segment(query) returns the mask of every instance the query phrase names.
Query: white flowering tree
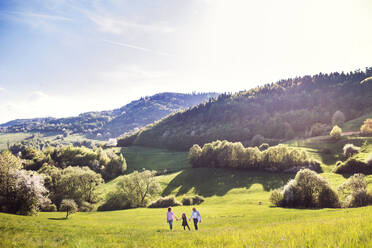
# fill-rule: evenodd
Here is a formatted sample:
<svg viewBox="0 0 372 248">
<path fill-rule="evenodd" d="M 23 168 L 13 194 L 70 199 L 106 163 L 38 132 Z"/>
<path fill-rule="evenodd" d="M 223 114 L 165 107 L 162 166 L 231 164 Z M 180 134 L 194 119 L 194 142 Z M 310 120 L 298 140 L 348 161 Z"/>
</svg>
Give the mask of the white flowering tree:
<svg viewBox="0 0 372 248">
<path fill-rule="evenodd" d="M 44 186 L 43 178 L 38 173 L 31 173 L 21 169 L 21 161 L 10 153 L 8 150 L 0 154 L 0 201 L 1 203 L 0 210 L 4 212 L 14 213 L 26 215 L 30 215 L 36 213 L 42 205 L 50 202 L 47 196 L 48 192 Z"/>
</svg>

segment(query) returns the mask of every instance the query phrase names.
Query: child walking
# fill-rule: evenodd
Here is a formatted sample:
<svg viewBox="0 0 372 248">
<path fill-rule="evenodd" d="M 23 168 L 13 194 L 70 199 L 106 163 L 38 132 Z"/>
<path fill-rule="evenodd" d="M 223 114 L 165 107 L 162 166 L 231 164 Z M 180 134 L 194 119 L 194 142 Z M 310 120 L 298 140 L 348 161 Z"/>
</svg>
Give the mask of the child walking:
<svg viewBox="0 0 372 248">
<path fill-rule="evenodd" d="M 185 213 L 183 213 L 182 216 L 182 225 L 185 231 L 186 229 L 185 230 L 186 226 L 190 232 L 190 228 L 188 224 L 187 218 Z"/>
</svg>

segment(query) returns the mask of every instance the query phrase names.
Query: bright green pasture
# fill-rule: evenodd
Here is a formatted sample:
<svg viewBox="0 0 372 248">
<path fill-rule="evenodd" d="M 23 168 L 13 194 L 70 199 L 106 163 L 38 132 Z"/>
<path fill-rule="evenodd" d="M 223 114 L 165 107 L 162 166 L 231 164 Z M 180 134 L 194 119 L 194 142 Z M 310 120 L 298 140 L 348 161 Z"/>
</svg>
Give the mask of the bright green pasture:
<svg viewBox="0 0 372 248">
<path fill-rule="evenodd" d="M 172 174 L 159 177 L 164 189 L 163 194 L 171 193 L 182 199 L 182 193 L 189 194 L 196 192 L 206 197 L 206 202 L 197 207 L 202 215 L 202 221 L 199 232 L 194 231 L 191 224 L 192 231 L 183 231 L 180 221 L 174 223 L 174 231 L 170 233 L 165 219 L 166 209 L 139 209 L 105 212 L 79 213 L 72 215 L 68 221 L 64 219 L 65 213 L 42 213 L 34 217 L 27 217 L 4 214 L 0 214 L 0 247 L 185 247 L 370 247 L 372 243 L 372 207 L 352 209 L 318 209 L 314 210 L 277 208 L 271 207 L 268 200 L 271 189 L 283 185 L 290 175 L 278 175 L 267 173 L 255 173 L 201 168 L 203 169 L 190 169 Z M 179 216 L 184 212 L 189 216 L 191 212 L 191 206 L 174 207 L 175 214 Z M 332 184 L 339 184 L 345 179 L 341 176 L 329 174 Z"/>
<path fill-rule="evenodd" d="M 128 168 L 128 172 L 132 172 L 134 170 L 141 170 L 144 168 L 157 171 L 161 173 L 168 171 L 177 171 L 181 169 L 188 168 L 190 167 L 187 157 L 188 153 L 184 152 L 171 151 L 163 149 L 150 148 L 138 147 L 127 147 L 119 149 L 121 153 L 122 153 L 126 160 Z"/>
</svg>

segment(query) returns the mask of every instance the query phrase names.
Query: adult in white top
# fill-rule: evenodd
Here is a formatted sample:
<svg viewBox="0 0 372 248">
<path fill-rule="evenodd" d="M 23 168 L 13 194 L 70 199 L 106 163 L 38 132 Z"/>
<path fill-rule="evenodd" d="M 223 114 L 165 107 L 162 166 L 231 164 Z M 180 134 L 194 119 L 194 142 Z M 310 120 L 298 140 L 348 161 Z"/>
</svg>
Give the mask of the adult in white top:
<svg viewBox="0 0 372 248">
<path fill-rule="evenodd" d="M 189 219 L 191 222 L 191 219 L 193 219 L 195 230 L 198 230 L 198 222 L 202 223 L 201 222 L 201 217 L 200 212 L 195 209 L 197 208 L 193 208 L 192 211 L 192 213 Z"/>
</svg>

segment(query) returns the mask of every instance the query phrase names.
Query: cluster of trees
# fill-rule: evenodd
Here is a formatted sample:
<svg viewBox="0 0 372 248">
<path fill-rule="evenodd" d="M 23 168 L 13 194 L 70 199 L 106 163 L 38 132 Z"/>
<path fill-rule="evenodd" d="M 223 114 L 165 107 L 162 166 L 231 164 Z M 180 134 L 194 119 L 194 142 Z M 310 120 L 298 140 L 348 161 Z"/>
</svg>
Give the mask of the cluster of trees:
<svg viewBox="0 0 372 248">
<path fill-rule="evenodd" d="M 10 147 L 10 151 L 15 155 L 19 156 L 23 161 L 24 167 L 29 170 L 39 170 L 45 163 L 60 168 L 65 168 L 69 166 L 86 166 L 95 172 L 100 173 L 105 180 L 110 180 L 124 174 L 127 167 L 125 158 L 120 154 L 118 155 L 110 151 L 105 151 L 100 147 L 95 147 L 93 150 L 83 146 L 81 147 L 76 147 L 71 145 L 58 147 L 48 147 L 42 150 L 37 146 L 18 144 Z"/>
<path fill-rule="evenodd" d="M 285 172 L 296 172 L 301 168 L 309 168 L 316 171 L 321 171 L 320 163 L 309 158 L 305 151 L 293 148 L 283 145 L 279 145 L 267 148 L 267 144 L 261 147 L 262 151 L 256 147 L 249 147 L 245 148 L 240 142 L 236 142 L 220 141 L 219 140 L 205 144 L 202 148 L 196 144 L 189 149 L 189 160 L 193 167 L 219 167 L 238 168 L 262 170 L 266 171 Z"/>
<path fill-rule="evenodd" d="M 93 204 L 98 202 L 99 198 L 96 188 L 104 182 L 100 174 L 96 173 L 87 167 L 69 167 L 62 169 L 46 163 L 37 171 L 30 171 L 22 169 L 23 166 L 20 158 L 16 157 L 9 151 L 5 151 L 0 154 L 0 211 L 5 212 L 27 215 L 31 215 L 39 211 L 51 211 L 62 210 L 61 205 L 64 199 L 73 200 L 80 211 L 91 211 L 93 208 Z"/>
<path fill-rule="evenodd" d="M 72 145 L 76 147 L 83 147 L 83 146 L 87 148 L 93 149 L 99 146 L 95 141 L 89 140 L 81 140 L 72 142 L 70 141 L 65 140 L 63 136 L 62 135 L 58 135 L 52 140 L 43 139 L 39 133 L 35 134 L 32 134 L 31 136 L 20 142 L 9 145 L 8 149 L 14 154 L 21 152 L 27 147 L 31 147 L 35 149 L 41 150 L 49 148 L 53 148 L 65 146 Z"/>
<path fill-rule="evenodd" d="M 212 99 L 191 109 L 173 114 L 134 133 L 124 136 L 118 140 L 118 146 L 138 145 L 183 150 L 187 150 L 194 144 L 201 145 L 219 139 L 225 139 L 234 142 L 240 141 L 247 146 L 252 146 L 252 140 L 255 135 L 259 134 L 265 138 L 265 142 L 272 144 L 295 137 L 301 137 L 308 135 L 330 130 L 329 126 L 340 125 L 346 120 L 353 119 L 371 111 L 372 95 L 372 85 L 368 83 L 359 83 L 364 79 L 372 75 L 372 68 L 366 68 L 366 70 L 347 73 L 320 74 L 312 76 L 307 76 L 284 80 L 234 94 L 222 94 L 216 99 Z"/>
<path fill-rule="evenodd" d="M 356 174 L 352 176 L 346 181 L 338 187 L 337 192 L 331 188 L 327 180 L 316 173 L 316 172 L 306 169 L 299 171 L 294 179 L 290 180 L 283 188 L 275 190 L 271 193 L 270 200 L 275 206 L 282 207 L 311 208 L 321 208 L 356 207 L 365 206 L 372 203 L 372 195 L 367 193 L 367 183 L 364 174 Z"/>
<path fill-rule="evenodd" d="M 212 97 L 218 96 L 214 93 L 195 93 L 191 94 L 171 93 L 161 93 L 153 96 L 145 97 L 130 103 L 120 108 L 109 111 L 93 112 L 87 112 L 75 117 L 63 118 L 42 118 L 19 120 L 11 121 L 0 126 L 0 132 L 7 132 L 11 133 L 18 132 L 39 132 L 43 133 L 50 132 L 56 132 L 66 136 L 70 134 L 77 133 L 85 134 L 92 138 L 99 139 L 104 139 L 116 137 L 125 133 L 142 127 L 160 119 L 174 112 L 194 106 Z"/>
<path fill-rule="evenodd" d="M 45 164 L 38 172 L 44 175 L 44 184 L 49 192 L 49 198 L 59 209 L 61 202 L 65 199 L 72 199 L 79 206 L 89 210 L 91 204 L 97 203 L 99 201 L 99 197 L 96 191 L 97 187 L 103 183 L 103 180 L 100 174 L 96 173 L 87 167 L 72 167 L 70 166 L 64 169 L 61 169 L 51 165 Z"/>
</svg>

